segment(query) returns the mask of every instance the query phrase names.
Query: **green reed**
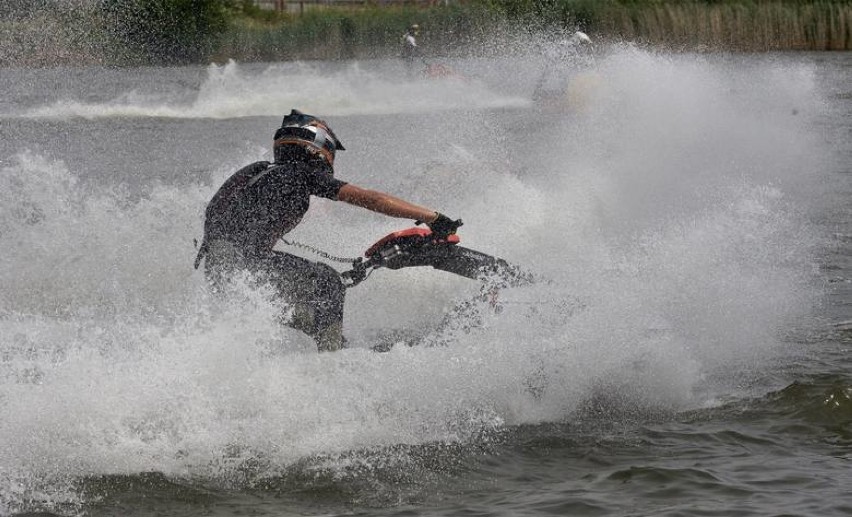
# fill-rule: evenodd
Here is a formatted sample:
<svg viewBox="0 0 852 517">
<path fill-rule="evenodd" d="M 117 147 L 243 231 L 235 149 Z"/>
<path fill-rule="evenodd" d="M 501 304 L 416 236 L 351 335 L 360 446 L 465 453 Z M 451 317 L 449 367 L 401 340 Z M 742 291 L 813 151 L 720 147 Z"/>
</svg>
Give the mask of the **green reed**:
<svg viewBox="0 0 852 517">
<path fill-rule="evenodd" d="M 852 50 L 852 4 L 843 2 L 817 1 L 764 1 L 760 2 L 729 2 L 719 3 L 687 2 L 625 5 L 615 9 L 612 5 L 598 19 L 597 29 L 608 37 L 642 41 L 650 44 L 674 47 L 697 48 L 705 47 L 749 51 L 782 50 Z"/>
<path fill-rule="evenodd" d="M 226 23 L 214 33 L 195 34 L 192 41 L 168 40 L 179 31 L 167 31 L 160 39 L 185 52 L 172 55 L 167 44 L 154 50 L 116 29 L 137 26 L 110 18 L 99 3 L 64 11 L 59 3 L 56 8 L 0 18 L 0 66 L 15 65 L 99 64 L 124 65 L 235 60 L 241 61 L 383 57 L 398 55 L 403 31 L 413 22 L 423 26 L 420 41 L 429 54 L 439 55 L 498 51 L 503 45 L 524 44 L 532 33 L 582 29 L 599 41 L 627 41 L 679 50 L 724 50 L 747 51 L 786 50 L 852 50 L 852 0 L 453 0 L 446 6 L 387 5 L 381 7 L 369 0 L 357 8 L 306 4 L 304 12 L 284 14 L 245 8 L 228 10 Z"/>
<path fill-rule="evenodd" d="M 431 53 L 445 53 L 466 49 L 470 51 L 493 44 L 495 35 L 545 30 L 584 29 L 598 39 L 628 41 L 677 49 L 715 49 L 749 51 L 782 50 L 852 50 L 852 1 L 839 0 L 738 0 L 476 0 L 465 3 L 431 8 L 401 7 L 370 7 L 359 9 L 311 9 L 300 15 L 286 15 L 267 25 L 252 25 L 239 20 L 219 39 L 217 58 L 233 57 L 237 59 L 323 59 L 386 56 L 398 51 L 401 35 L 409 24 L 415 22 L 423 26 L 422 41 Z"/>
<path fill-rule="evenodd" d="M 229 30 L 219 37 L 214 59 L 221 60 L 229 58 L 248 60 L 333 59 L 342 58 L 395 56 L 399 51 L 403 33 L 413 23 L 419 24 L 423 31 L 419 40 L 432 52 L 444 53 L 460 48 L 472 40 L 480 40 L 487 33 L 504 24 L 499 14 L 481 4 L 469 4 L 429 8 L 406 6 L 347 8 L 312 8 L 299 15 L 281 15 L 276 21 L 259 24 L 245 19 L 236 19 Z"/>
</svg>

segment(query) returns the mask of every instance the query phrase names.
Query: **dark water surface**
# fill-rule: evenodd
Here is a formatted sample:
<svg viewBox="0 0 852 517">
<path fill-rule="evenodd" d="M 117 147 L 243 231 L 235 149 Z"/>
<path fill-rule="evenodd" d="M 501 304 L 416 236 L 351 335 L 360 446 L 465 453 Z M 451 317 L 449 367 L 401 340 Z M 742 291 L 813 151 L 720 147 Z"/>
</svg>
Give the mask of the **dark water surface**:
<svg viewBox="0 0 852 517">
<path fill-rule="evenodd" d="M 616 46 L 600 56 L 594 69 L 570 70 L 565 97 L 538 104 L 530 101 L 541 64 L 533 55 L 449 63 L 462 77 L 407 79 L 395 63 L 243 64 L 177 69 L 6 69 L 0 74 L 0 274 L 0 515 L 578 515 L 685 516 L 776 515 L 852 515 L 852 369 L 852 53 L 756 55 L 669 55 Z M 505 295 L 499 315 L 485 307 L 473 329 L 442 334 L 436 347 L 396 346 L 385 355 L 369 351 L 381 335 L 426 332 L 478 288 L 436 271 L 383 271 L 349 293 L 345 327 L 352 349 L 318 356 L 304 337 L 275 325 L 275 304 L 252 290 L 230 306 L 211 299 L 191 265 L 205 203 L 228 173 L 247 162 L 267 158 L 276 123 L 293 106 L 327 117 L 348 149 L 338 159 L 339 178 L 387 191 L 465 219 L 462 241 L 545 274 L 552 282 Z M 319 200 L 291 238 L 339 256 L 354 257 L 379 236 L 411 224 Z"/>
</svg>

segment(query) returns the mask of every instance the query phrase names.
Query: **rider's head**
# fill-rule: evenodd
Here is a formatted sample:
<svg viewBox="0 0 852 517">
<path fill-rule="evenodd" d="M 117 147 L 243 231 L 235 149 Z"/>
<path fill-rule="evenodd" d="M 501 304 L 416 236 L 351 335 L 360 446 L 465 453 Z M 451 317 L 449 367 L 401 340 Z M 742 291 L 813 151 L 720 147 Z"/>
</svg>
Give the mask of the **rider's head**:
<svg viewBox="0 0 852 517">
<path fill-rule="evenodd" d="M 420 28 L 418 24 L 412 24 L 409 28 L 409 32 L 414 35 L 418 35 L 419 33 Z"/>
<path fill-rule="evenodd" d="M 580 46 L 591 45 L 592 42 L 588 35 L 583 32 L 578 30 L 573 33 L 570 37 L 568 41 L 573 45 Z"/>
<path fill-rule="evenodd" d="M 273 148 L 276 162 L 282 162 L 290 159 L 297 154 L 306 151 L 310 156 L 322 158 L 329 166 L 333 165 L 336 151 L 345 149 L 336 136 L 324 121 L 318 118 L 293 109 L 290 114 L 284 117 L 281 126 L 275 133 Z"/>
</svg>

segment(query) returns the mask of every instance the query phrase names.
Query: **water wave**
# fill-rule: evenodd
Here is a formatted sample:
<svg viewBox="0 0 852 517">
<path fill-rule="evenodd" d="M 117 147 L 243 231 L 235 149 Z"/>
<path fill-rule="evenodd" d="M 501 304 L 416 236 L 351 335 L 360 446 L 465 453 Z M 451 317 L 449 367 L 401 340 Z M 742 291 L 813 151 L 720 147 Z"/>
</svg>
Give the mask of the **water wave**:
<svg viewBox="0 0 852 517">
<path fill-rule="evenodd" d="M 196 90 L 181 90 L 169 93 L 146 93 L 133 89 L 120 93 L 111 100 L 95 103 L 69 98 L 6 115 L 10 117 L 32 119 L 64 119 L 78 117 L 89 119 L 120 117 L 133 118 L 202 118 L 223 119 L 285 113 L 293 107 L 330 116 L 413 114 L 458 109 L 478 109 L 524 107 L 531 105 L 527 98 L 497 93 L 478 80 L 453 77 L 409 79 L 363 68 L 356 63 L 342 70 L 325 70 L 305 63 L 269 65 L 261 70 L 254 66 L 248 71 L 232 60 L 222 66 L 211 64 L 207 70 L 207 77 Z"/>
</svg>

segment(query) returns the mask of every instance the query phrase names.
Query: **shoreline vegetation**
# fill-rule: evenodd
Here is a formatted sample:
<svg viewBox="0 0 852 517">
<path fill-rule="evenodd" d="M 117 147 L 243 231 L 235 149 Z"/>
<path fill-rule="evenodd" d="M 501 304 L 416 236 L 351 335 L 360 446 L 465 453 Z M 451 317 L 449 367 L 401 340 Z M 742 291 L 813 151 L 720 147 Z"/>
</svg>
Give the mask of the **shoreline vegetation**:
<svg viewBox="0 0 852 517">
<path fill-rule="evenodd" d="M 355 59 L 397 57 L 403 32 L 409 24 L 418 23 L 423 30 L 419 41 L 428 56 L 485 55 L 508 51 L 554 35 L 580 29 L 602 42 L 628 42 L 675 51 L 730 51 L 734 52 L 852 50 L 852 0 L 446 0 L 441 4 L 388 3 L 384 0 L 347 1 L 305 0 L 295 12 L 264 10 L 247 0 L 65 0 L 12 0 L 0 9 L 0 66 L 120 66 L 222 63 L 230 59 L 240 62 L 266 61 Z"/>
</svg>

